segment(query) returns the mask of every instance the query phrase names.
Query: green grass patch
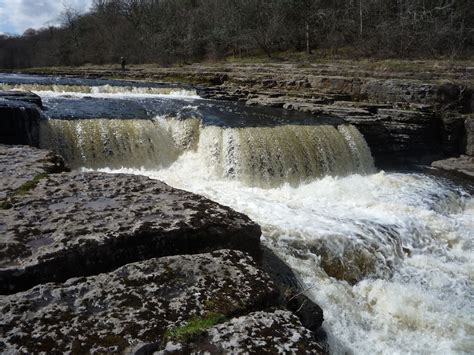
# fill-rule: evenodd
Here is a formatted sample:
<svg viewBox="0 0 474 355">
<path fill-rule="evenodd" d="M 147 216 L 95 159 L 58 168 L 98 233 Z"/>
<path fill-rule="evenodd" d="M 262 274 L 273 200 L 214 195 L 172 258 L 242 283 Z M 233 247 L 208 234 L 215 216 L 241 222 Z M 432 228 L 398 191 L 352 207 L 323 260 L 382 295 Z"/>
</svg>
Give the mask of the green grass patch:
<svg viewBox="0 0 474 355">
<path fill-rule="evenodd" d="M 225 321 L 226 317 L 222 314 L 216 313 L 208 313 L 202 316 L 193 318 L 188 322 L 182 326 L 169 329 L 165 332 L 165 339 L 181 341 L 189 341 L 201 334 L 206 330 L 221 322 Z"/>
<path fill-rule="evenodd" d="M 35 188 L 41 180 L 49 175 L 46 173 L 37 174 L 33 179 L 26 182 L 19 187 L 10 194 L 4 200 L 0 201 L 0 209 L 6 210 L 12 208 L 15 200 L 15 196 L 22 196 L 28 194 L 28 192 Z"/>
<path fill-rule="evenodd" d="M 15 190 L 12 196 L 24 195 L 28 193 L 28 192 L 36 187 L 41 180 L 45 178 L 49 174 L 45 173 L 44 173 L 36 175 L 32 180 L 28 181 Z"/>
</svg>

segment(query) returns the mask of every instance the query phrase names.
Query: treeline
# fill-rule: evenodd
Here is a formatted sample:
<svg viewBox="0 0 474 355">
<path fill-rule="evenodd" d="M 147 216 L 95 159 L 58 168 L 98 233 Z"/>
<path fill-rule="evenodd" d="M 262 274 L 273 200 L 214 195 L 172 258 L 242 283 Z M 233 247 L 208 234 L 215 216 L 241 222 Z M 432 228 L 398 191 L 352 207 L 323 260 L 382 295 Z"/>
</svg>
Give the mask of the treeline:
<svg viewBox="0 0 474 355">
<path fill-rule="evenodd" d="M 65 9 L 61 27 L 50 27 L 37 30 L 28 29 L 22 36 L 0 36 L 0 68 L 14 68 L 40 66 L 117 63 L 122 55 L 131 63 L 158 63 L 162 64 L 185 63 L 209 59 L 219 59 L 229 55 L 242 56 L 261 54 L 275 56 L 284 51 L 312 52 L 318 50 L 345 56 L 388 57 L 408 58 L 419 57 L 430 58 L 437 57 L 462 58 L 473 54 L 474 34 L 474 8 L 472 0 L 94 0 L 91 10 L 88 14 L 78 14 L 72 9 Z"/>
</svg>

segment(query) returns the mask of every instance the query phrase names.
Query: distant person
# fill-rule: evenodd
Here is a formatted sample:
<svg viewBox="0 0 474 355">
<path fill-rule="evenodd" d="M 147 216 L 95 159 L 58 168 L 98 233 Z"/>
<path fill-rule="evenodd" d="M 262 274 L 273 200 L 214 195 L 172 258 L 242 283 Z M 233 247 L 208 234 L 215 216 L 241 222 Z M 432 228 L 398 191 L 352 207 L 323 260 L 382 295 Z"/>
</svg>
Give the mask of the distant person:
<svg viewBox="0 0 474 355">
<path fill-rule="evenodd" d="M 124 57 L 121 57 L 120 59 L 121 67 L 122 71 L 125 71 L 126 61 Z"/>
</svg>

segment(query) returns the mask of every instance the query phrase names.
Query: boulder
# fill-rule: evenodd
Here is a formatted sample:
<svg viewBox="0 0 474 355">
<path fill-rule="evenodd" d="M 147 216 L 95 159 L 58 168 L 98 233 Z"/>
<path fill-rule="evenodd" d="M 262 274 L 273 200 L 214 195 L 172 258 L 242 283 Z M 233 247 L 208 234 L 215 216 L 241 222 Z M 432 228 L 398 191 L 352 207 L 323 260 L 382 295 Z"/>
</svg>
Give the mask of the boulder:
<svg viewBox="0 0 474 355">
<path fill-rule="evenodd" d="M 63 282 L 69 278 L 107 272 L 128 263 L 155 257 L 182 254 L 206 252 L 225 248 L 243 250 L 258 258 L 260 254 L 260 228 L 246 216 L 201 196 L 173 188 L 164 183 L 141 176 L 118 174 L 72 172 L 43 176 L 25 192 L 9 198 L 9 206 L 0 210 L 0 229 L 2 233 L 0 244 L 0 294 L 22 291 L 44 282 Z"/>
<path fill-rule="evenodd" d="M 192 342 L 176 341 L 169 341 L 157 354 L 182 354 L 197 353 L 202 354 L 206 353 L 215 354 L 327 354 L 326 349 L 314 341 L 312 332 L 302 326 L 297 317 L 290 312 L 283 310 L 276 310 L 272 312 L 264 311 L 252 313 L 215 326 L 206 331 L 201 337 Z"/>
<path fill-rule="evenodd" d="M 70 279 L 64 284 L 47 283 L 17 294 L 0 297 L 0 311 L 2 315 L 0 322 L 0 353 L 66 353 L 149 353 L 162 347 L 169 341 L 190 341 L 210 327 L 208 339 L 218 347 L 217 339 L 228 339 L 230 343 L 222 343 L 223 349 L 232 349 L 231 338 L 240 338 L 235 343 L 242 349 L 304 349 L 309 351 L 318 347 L 310 338 L 310 332 L 302 327 L 295 316 L 288 312 L 278 311 L 273 314 L 258 313 L 243 319 L 239 318 L 212 328 L 219 323 L 236 316 L 274 305 L 278 291 L 265 273 L 258 269 L 250 257 L 239 251 L 222 250 L 206 254 L 176 256 L 151 259 L 126 265 L 110 273 L 88 277 Z M 253 328 L 257 335 L 250 337 L 245 332 Z M 258 338 L 267 343 L 259 345 Z"/>
</svg>

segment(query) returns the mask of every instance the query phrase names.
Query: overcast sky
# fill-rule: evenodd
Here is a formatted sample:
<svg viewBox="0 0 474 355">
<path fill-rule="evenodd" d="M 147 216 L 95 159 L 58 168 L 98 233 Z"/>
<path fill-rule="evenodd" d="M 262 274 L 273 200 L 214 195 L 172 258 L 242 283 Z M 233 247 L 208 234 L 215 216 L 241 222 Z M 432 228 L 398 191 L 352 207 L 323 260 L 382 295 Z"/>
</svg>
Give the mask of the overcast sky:
<svg viewBox="0 0 474 355">
<path fill-rule="evenodd" d="M 0 0 L 0 33 L 22 34 L 26 29 L 31 28 L 37 29 L 50 24 L 57 25 L 59 21 L 60 15 L 64 10 L 64 5 L 71 6 L 75 9 L 81 12 L 87 11 L 92 1 L 93 0 Z"/>
</svg>

